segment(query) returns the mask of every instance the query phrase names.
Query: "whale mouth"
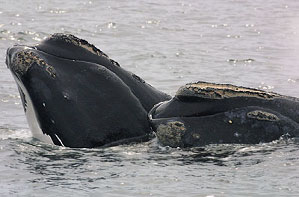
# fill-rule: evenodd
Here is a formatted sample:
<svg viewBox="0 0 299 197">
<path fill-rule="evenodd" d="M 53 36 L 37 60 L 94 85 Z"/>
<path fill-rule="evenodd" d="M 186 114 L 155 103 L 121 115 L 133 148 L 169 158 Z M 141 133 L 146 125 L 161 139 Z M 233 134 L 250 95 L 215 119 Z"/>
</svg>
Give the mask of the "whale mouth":
<svg viewBox="0 0 299 197">
<path fill-rule="evenodd" d="M 201 99 L 192 97 L 188 98 L 184 98 L 184 100 L 183 100 L 179 98 L 175 97 L 171 99 L 171 100 L 158 103 L 149 111 L 148 117 L 150 121 L 154 120 L 155 119 L 163 119 L 180 118 L 185 117 L 183 118 L 201 117 L 213 115 L 224 112 L 228 110 L 228 108 L 218 107 L 220 103 L 218 105 L 218 102 L 210 99 L 203 98 Z M 232 109 L 234 108 L 229 108 Z"/>
<path fill-rule="evenodd" d="M 167 120 L 179 118 L 195 118 L 209 116 L 225 112 L 225 110 L 210 108 L 212 109 L 206 109 L 203 111 L 191 111 L 185 110 L 183 109 L 187 107 L 185 105 L 191 104 L 193 103 L 189 103 L 179 104 L 180 108 L 175 109 L 169 113 L 163 113 L 166 108 L 168 109 L 172 107 L 170 106 L 173 105 L 173 102 L 182 102 L 175 98 L 171 99 L 173 100 L 161 102 L 157 104 L 150 110 L 148 114 L 148 118 L 150 122 L 154 122 L 157 120 Z M 188 105 L 187 108 L 188 110 Z"/>
</svg>

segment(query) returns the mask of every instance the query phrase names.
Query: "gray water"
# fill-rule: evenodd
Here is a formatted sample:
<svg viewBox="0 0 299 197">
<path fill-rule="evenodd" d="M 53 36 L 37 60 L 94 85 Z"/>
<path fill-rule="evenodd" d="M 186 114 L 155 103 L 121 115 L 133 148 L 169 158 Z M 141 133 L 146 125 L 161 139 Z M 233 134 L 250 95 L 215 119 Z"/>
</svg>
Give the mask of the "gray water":
<svg viewBox="0 0 299 197">
<path fill-rule="evenodd" d="M 42 143 L 31 138 L 15 83 L 4 62 L 6 49 L 14 44 L 33 44 L 56 32 L 71 33 L 94 44 L 118 62 L 123 67 L 137 74 L 157 88 L 173 95 L 181 85 L 198 80 L 247 86 L 299 97 L 299 1 L 295 0 L 184 0 L 178 1 L 164 0 L 154 1 L 146 0 L 136 1 L 122 0 L 90 1 L 84 0 L 72 1 L 68 0 L 64 1 L 53 0 L 43 1 L 0 0 L 0 182 L 0 196 L 204 196 L 299 196 L 299 143 L 294 139 L 282 139 L 271 143 L 254 145 L 212 145 L 185 150 L 158 146 L 156 139 L 146 143 L 99 149 L 73 149 L 54 146 Z"/>
</svg>

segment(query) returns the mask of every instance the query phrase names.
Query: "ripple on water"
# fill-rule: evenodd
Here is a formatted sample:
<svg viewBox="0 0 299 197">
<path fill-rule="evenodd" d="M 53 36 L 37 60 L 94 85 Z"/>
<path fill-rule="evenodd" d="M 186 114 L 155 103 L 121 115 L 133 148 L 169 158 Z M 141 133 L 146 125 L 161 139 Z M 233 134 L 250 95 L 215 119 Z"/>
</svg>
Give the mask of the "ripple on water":
<svg viewBox="0 0 299 197">
<path fill-rule="evenodd" d="M 159 89 L 174 94 L 182 84 L 201 80 L 260 88 L 294 96 L 299 96 L 298 79 L 298 28 L 298 0 L 290 0 L 286 3 L 278 0 L 270 0 L 265 3 L 261 1 L 193 1 L 187 0 L 177 3 L 167 0 L 162 2 L 142 1 L 72 1 L 29 1 L 25 2 L 4 0 L 0 9 L 0 67 L 0 171 L 1 175 L 0 188 L 0 196 L 101 196 L 241 196 L 297 196 L 299 191 L 298 162 L 298 142 L 287 141 L 283 140 L 267 144 L 249 145 L 212 145 L 190 149 L 175 149 L 161 146 L 154 140 L 148 143 L 99 149 L 72 149 L 53 146 L 32 140 L 24 115 L 19 99 L 14 81 L 4 63 L 6 49 L 14 44 L 34 44 L 50 34 L 56 32 L 72 33 L 91 42 L 115 59 L 125 68 L 135 73 Z"/>
</svg>

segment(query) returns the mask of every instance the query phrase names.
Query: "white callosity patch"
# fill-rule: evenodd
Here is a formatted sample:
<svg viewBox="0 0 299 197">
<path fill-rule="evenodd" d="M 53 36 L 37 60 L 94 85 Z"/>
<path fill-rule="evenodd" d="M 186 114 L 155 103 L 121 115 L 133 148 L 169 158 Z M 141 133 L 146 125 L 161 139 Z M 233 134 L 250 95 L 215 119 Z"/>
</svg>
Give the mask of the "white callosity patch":
<svg viewBox="0 0 299 197">
<path fill-rule="evenodd" d="M 248 118 L 260 120 L 267 121 L 279 121 L 279 118 L 274 114 L 267 112 L 259 110 L 255 110 L 255 111 L 248 112 L 247 115 Z"/>
<path fill-rule="evenodd" d="M 50 76 L 54 78 L 56 77 L 56 73 L 54 67 L 46 63 L 43 59 L 38 56 L 38 55 L 26 48 L 26 49 L 19 52 L 15 55 L 13 59 L 12 66 L 15 72 L 21 74 L 21 75 L 26 73 L 29 68 L 35 63 L 40 66 L 44 68 Z"/>
<path fill-rule="evenodd" d="M 185 133 L 186 129 L 184 123 L 177 121 L 172 121 L 174 122 L 169 122 L 166 124 L 162 124 L 158 126 L 156 134 L 159 141 L 162 145 L 173 147 L 179 147 L 183 145 L 183 139 L 182 141 L 183 136 Z"/>
<path fill-rule="evenodd" d="M 219 84 L 203 82 L 196 82 L 198 83 L 193 83 L 187 84 L 179 89 L 176 94 L 176 96 L 194 96 L 202 98 L 213 99 L 219 99 L 237 97 L 253 97 L 265 99 L 272 99 L 280 97 L 282 97 L 281 95 L 274 93 L 266 92 L 261 90 L 250 88 L 241 87 L 228 84 Z"/>
<path fill-rule="evenodd" d="M 104 56 L 108 58 L 110 58 L 106 54 L 97 48 L 93 45 L 86 41 L 82 39 L 80 39 L 70 34 L 61 34 L 57 33 L 48 38 L 49 40 L 54 39 L 54 40 L 57 39 L 63 40 L 63 41 L 74 45 L 77 46 L 81 47 L 94 54 L 100 56 Z"/>
</svg>

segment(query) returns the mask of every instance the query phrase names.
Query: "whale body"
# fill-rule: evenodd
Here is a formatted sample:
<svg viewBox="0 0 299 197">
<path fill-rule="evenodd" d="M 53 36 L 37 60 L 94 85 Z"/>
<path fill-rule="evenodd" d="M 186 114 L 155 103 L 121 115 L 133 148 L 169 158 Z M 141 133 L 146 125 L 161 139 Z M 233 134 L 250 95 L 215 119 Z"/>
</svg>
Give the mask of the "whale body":
<svg viewBox="0 0 299 197">
<path fill-rule="evenodd" d="M 86 41 L 69 34 L 55 34 L 34 46 L 15 45 L 7 50 L 6 63 L 16 82 L 30 129 L 32 130 L 33 137 L 57 145 L 71 147 L 87 147 L 87 148 L 116 145 L 125 143 L 149 140 L 154 132 L 162 146 L 183 147 L 201 146 L 213 143 L 231 143 L 252 144 L 276 140 L 283 136 L 292 137 L 299 137 L 299 99 L 265 91 L 226 84 L 219 84 L 204 82 L 189 83 L 181 87 L 173 98 L 168 95 L 156 89 L 134 74 L 127 71 L 102 51 Z"/>
</svg>

